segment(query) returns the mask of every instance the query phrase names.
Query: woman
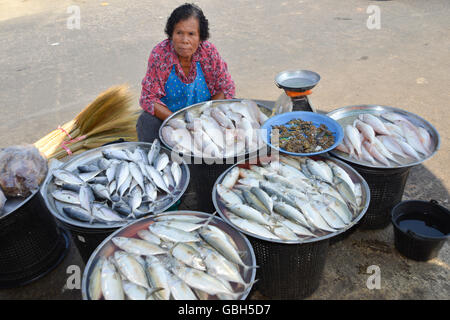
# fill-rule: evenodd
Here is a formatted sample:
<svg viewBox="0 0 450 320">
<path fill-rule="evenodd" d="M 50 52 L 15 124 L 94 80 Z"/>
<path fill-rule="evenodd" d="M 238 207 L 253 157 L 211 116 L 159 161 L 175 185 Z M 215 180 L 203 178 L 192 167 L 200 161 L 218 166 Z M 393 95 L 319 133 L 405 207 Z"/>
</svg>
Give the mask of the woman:
<svg viewBox="0 0 450 320">
<path fill-rule="evenodd" d="M 196 103 L 212 100 L 233 98 L 235 93 L 235 85 L 227 69 L 227 64 L 220 56 L 214 45 L 207 41 L 209 34 L 208 21 L 200 8 L 192 4 L 184 4 L 174 10 L 167 21 L 165 31 L 168 38 L 160 43 L 152 50 L 148 63 L 147 73 L 142 82 L 142 91 L 140 99 L 140 105 L 144 110 L 137 122 L 138 141 L 151 142 L 158 137 L 158 132 L 163 120 L 174 112 Z"/>
</svg>

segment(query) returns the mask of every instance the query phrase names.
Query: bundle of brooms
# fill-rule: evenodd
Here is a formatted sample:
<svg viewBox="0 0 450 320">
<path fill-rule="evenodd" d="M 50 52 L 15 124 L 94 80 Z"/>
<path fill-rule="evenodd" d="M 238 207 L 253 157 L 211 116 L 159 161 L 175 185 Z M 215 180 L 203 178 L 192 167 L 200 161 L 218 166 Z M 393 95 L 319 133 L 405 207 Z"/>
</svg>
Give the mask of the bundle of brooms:
<svg viewBox="0 0 450 320">
<path fill-rule="evenodd" d="M 48 159 L 54 158 L 59 159 L 63 158 L 68 155 L 81 153 L 88 150 L 102 146 L 106 143 L 118 140 L 122 138 L 126 141 L 137 141 L 136 123 L 140 113 L 136 108 L 132 108 L 131 103 L 132 97 L 126 85 L 122 85 L 109 88 L 98 96 L 95 100 L 86 107 L 74 118 L 51 132 L 33 144 Z"/>
</svg>

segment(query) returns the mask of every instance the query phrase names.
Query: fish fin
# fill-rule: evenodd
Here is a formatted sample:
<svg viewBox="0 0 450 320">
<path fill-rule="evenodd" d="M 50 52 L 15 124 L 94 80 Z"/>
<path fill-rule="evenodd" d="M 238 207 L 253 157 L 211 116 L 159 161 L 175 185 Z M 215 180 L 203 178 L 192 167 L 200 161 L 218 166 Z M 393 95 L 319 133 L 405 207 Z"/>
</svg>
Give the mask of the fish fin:
<svg viewBox="0 0 450 320">
<path fill-rule="evenodd" d="M 206 228 L 209 224 L 214 218 L 214 217 L 217 213 L 217 211 L 215 211 L 206 221 L 202 226 L 200 229 Z"/>
</svg>

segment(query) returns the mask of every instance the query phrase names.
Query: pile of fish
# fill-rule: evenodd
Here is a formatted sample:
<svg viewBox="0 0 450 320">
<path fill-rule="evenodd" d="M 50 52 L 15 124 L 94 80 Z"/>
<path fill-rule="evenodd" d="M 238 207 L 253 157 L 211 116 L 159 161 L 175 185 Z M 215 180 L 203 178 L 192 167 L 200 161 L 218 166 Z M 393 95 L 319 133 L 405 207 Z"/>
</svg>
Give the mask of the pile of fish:
<svg viewBox="0 0 450 320">
<path fill-rule="evenodd" d="M 392 166 L 392 163 L 401 164 L 411 162 L 414 160 L 420 160 L 429 155 L 433 152 L 433 143 L 430 134 L 425 128 L 415 125 L 402 115 L 392 112 L 384 112 L 378 116 L 371 114 L 360 114 L 353 124 L 345 127 L 345 136 L 341 144 L 336 149 L 349 155 L 349 157 L 358 160 L 369 162 L 374 165 L 379 165 Z"/>
<path fill-rule="evenodd" d="M 63 213 L 70 218 L 84 222 L 92 223 L 96 222 L 109 224 L 139 218 L 154 211 L 162 203 L 174 197 L 182 177 L 182 169 L 176 161 L 171 161 L 166 153 L 162 152 L 159 140 L 155 139 L 148 153 L 139 146 L 132 151 L 128 149 L 107 149 L 102 151 L 103 157 L 99 158 L 96 162 L 85 165 L 79 165 L 76 173 L 63 169 L 57 169 L 52 172 L 54 177 L 53 182 L 57 187 L 51 194 L 55 201 L 60 203 Z"/>
<path fill-rule="evenodd" d="M 279 158 L 270 158 L 263 162 L 260 158 L 260 165 L 249 164 L 247 168 L 239 165 L 230 170 L 216 188 L 224 208 L 222 210 L 233 224 L 245 231 L 270 239 L 283 240 L 293 240 L 297 241 L 322 236 L 348 227 L 360 212 L 362 201 L 362 191 L 361 184 L 353 182 L 347 172 L 331 160 L 314 160 L 310 158 L 284 156 L 280 154 Z"/>
<path fill-rule="evenodd" d="M 180 116 L 170 119 L 161 130 L 162 137 L 165 143 L 169 145 L 175 150 L 184 154 L 193 155 L 197 157 L 216 158 L 226 158 L 242 154 L 255 151 L 262 147 L 263 143 L 258 131 L 263 123 L 267 120 L 267 116 L 263 113 L 255 102 L 250 100 L 243 100 L 239 102 L 222 103 L 216 106 L 212 106 L 212 100 L 197 108 L 191 108 L 187 110 Z"/>
<path fill-rule="evenodd" d="M 108 257 L 100 256 L 91 272 L 87 288 L 90 300 L 121 300 L 125 299 L 134 300 L 189 300 L 206 299 L 215 297 L 228 300 L 236 299 L 249 290 L 254 282 L 246 283 L 243 278 L 242 274 L 255 267 L 245 265 L 235 242 L 230 235 L 210 223 L 212 216 L 208 219 L 193 215 L 177 214 L 155 216 L 149 227 L 138 231 L 136 237 L 122 237 L 118 236 L 111 239 L 114 245 L 115 251 Z"/>
</svg>

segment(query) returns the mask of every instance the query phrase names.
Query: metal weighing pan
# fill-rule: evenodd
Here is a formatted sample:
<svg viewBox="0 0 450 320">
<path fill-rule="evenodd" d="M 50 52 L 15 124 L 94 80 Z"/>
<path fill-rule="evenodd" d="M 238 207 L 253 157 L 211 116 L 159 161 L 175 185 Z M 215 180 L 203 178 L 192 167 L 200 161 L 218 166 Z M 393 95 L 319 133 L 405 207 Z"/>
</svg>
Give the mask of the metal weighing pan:
<svg viewBox="0 0 450 320">
<path fill-rule="evenodd" d="M 241 232 L 255 238 L 266 241 L 284 244 L 297 244 L 317 242 L 335 237 L 340 234 L 345 232 L 357 224 L 365 214 L 369 206 L 370 198 L 370 191 L 368 185 L 361 175 L 348 165 L 338 159 L 322 156 L 312 156 L 311 158 L 315 160 L 327 160 L 332 161 L 347 172 L 354 183 L 360 183 L 362 187 L 362 199 L 360 212 L 358 214 L 349 225 L 342 229 L 332 233 L 328 233 L 322 236 L 297 240 L 283 240 L 271 239 L 258 235 L 249 232 L 232 223 L 228 217 L 228 210 L 220 198 L 217 192 L 217 184 L 221 183 L 226 175 L 236 166 L 245 167 L 247 163 L 255 164 L 258 162 L 253 158 L 239 162 L 231 167 L 220 176 L 217 180 L 212 191 L 212 197 L 215 208 L 222 218 L 228 223 Z M 271 159 L 271 156 L 264 159 L 267 160 Z"/>
<path fill-rule="evenodd" d="M 54 200 L 51 194 L 57 187 L 53 182 L 53 176 L 50 171 L 43 184 L 41 193 L 47 207 L 56 218 L 69 225 L 79 227 L 85 229 L 110 229 L 122 227 L 131 221 L 126 221 L 108 224 L 99 222 L 90 223 L 75 220 L 68 217 L 62 212 L 62 203 Z M 128 149 L 133 150 L 138 146 L 148 153 L 152 144 L 143 142 L 124 142 L 101 147 L 87 151 L 71 159 L 59 168 L 71 171 L 77 171 L 77 167 L 81 165 L 86 165 L 96 163 L 99 159 L 103 157 L 102 151 L 115 149 L 120 150 Z M 190 173 L 188 167 L 184 161 L 180 163 L 182 174 L 180 182 L 172 197 L 168 197 L 150 212 L 148 214 L 164 212 L 180 199 L 187 188 L 190 177 Z M 162 146 L 160 152 L 167 153 L 172 161 L 171 152 Z M 159 194 L 158 199 L 167 196 Z"/>
<path fill-rule="evenodd" d="M 102 257 L 109 257 L 114 253 L 117 247 L 113 243 L 111 239 L 115 237 L 134 237 L 138 238 L 136 235 L 138 231 L 145 229 L 154 222 L 154 217 L 173 215 L 188 215 L 207 218 L 211 217 L 211 214 L 193 211 L 175 211 L 170 213 L 166 213 L 140 219 L 116 231 L 105 239 L 97 248 L 93 253 L 85 267 L 82 280 L 82 296 L 83 300 L 89 300 L 90 298 L 88 291 L 90 276 L 98 261 Z M 237 250 L 243 253 L 242 258 L 243 262 L 249 266 L 254 266 L 246 272 L 240 267 L 241 276 L 246 283 L 250 283 L 254 281 L 256 276 L 256 260 L 254 251 L 250 242 L 244 235 L 232 228 L 219 217 L 214 217 L 210 225 L 217 227 L 227 234 L 233 239 L 237 246 Z M 250 288 L 238 299 L 245 300 L 250 292 Z M 237 284 L 232 282 L 232 286 L 236 291 Z M 214 299 L 217 297 L 209 295 L 209 299 Z"/>
<path fill-rule="evenodd" d="M 340 123 L 340 124 L 344 129 L 346 125 L 351 125 L 356 118 L 361 114 L 368 113 L 377 116 L 384 112 L 392 112 L 397 113 L 407 118 L 412 124 L 425 128 L 431 136 L 434 146 L 433 152 L 420 160 L 414 159 L 404 159 L 394 155 L 397 160 L 400 161 L 400 165 L 390 160 L 391 165 L 389 168 L 380 163 L 376 165 L 366 161 L 350 158 L 347 154 L 337 150 L 329 151 L 332 155 L 347 162 L 366 167 L 378 169 L 405 168 L 418 165 L 429 159 L 439 150 L 440 144 L 440 137 L 438 132 L 433 125 L 419 116 L 404 110 L 388 106 L 372 105 L 354 105 L 340 108 L 330 112 L 327 115 Z M 385 122 L 388 120 L 381 120 Z"/>
<path fill-rule="evenodd" d="M 278 74 L 275 78 L 275 83 L 277 87 L 288 91 L 303 92 L 309 90 L 313 88 L 317 85 L 320 80 L 320 75 L 312 71 L 304 70 L 292 70 L 290 71 L 284 71 Z"/>
<path fill-rule="evenodd" d="M 162 123 L 159 130 L 159 138 L 169 150 L 173 150 L 171 146 L 165 141 L 162 135 L 162 128 L 164 128 L 171 119 L 177 118 L 184 119 L 184 113 L 188 110 L 195 110 L 199 108 L 209 102 L 202 102 L 187 107 L 178 111 L 174 113 L 166 119 Z M 240 102 L 244 100 L 250 100 L 248 99 L 225 99 L 221 100 L 212 100 L 212 107 L 222 104 L 232 103 L 236 102 Z M 270 117 L 272 112 L 272 109 L 264 105 L 257 103 L 258 106 L 263 113 Z M 233 158 L 242 159 L 251 153 L 255 153 L 259 150 L 254 150 L 252 151 L 234 155 Z M 207 163 L 212 163 L 218 160 L 217 158 L 205 157 L 201 158 Z M 183 154 L 184 157 L 190 157 L 194 158 L 194 156 L 191 152 L 191 154 Z M 266 147 L 265 145 L 262 147 Z"/>
</svg>

